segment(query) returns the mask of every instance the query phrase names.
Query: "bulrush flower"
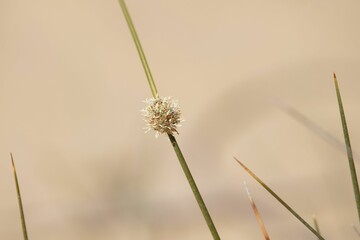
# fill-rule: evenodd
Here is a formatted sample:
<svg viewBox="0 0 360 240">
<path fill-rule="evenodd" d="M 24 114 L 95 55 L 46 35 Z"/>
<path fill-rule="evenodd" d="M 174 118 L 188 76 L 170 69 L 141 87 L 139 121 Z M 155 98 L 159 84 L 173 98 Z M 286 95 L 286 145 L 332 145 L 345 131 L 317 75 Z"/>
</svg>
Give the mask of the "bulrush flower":
<svg viewBox="0 0 360 240">
<path fill-rule="evenodd" d="M 181 111 L 179 106 L 178 101 L 170 97 L 160 97 L 156 98 L 145 99 L 146 107 L 142 111 L 143 116 L 145 117 L 145 121 L 147 125 L 146 128 L 146 133 L 152 129 L 156 132 L 156 137 L 164 133 L 172 135 L 176 132 L 178 134 L 177 128 L 181 126 L 180 122 L 184 121 L 180 118 Z"/>
</svg>

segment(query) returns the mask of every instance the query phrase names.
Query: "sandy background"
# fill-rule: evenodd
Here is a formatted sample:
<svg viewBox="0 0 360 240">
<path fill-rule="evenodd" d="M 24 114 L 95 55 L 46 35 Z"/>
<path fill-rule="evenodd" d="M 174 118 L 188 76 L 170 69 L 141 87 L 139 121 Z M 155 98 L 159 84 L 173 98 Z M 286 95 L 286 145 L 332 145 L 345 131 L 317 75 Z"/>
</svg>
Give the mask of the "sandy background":
<svg viewBox="0 0 360 240">
<path fill-rule="evenodd" d="M 357 219 L 347 160 L 345 154 L 321 139 L 272 103 L 275 98 L 292 106 L 342 141 L 342 132 L 332 79 L 333 70 L 338 74 L 354 150 L 360 148 L 360 93 L 360 18 L 358 1 L 286 1 L 282 0 L 226 1 L 198 1 L 131 0 L 128 5 L 152 70 L 160 95 L 179 98 L 185 120 L 178 139 L 222 239 L 262 239 L 243 186 L 243 179 L 247 182 L 272 239 L 316 239 L 313 235 L 243 171 L 231 157 L 236 156 L 248 165 L 310 223 L 312 214 L 317 214 L 321 229 L 326 239 L 358 239 L 351 226 Z M 30 240 L 82 239 L 207 240 L 211 237 L 169 142 L 166 137 L 155 138 L 153 133 L 143 134 L 144 123 L 140 115 L 143 100 L 151 95 L 134 45 L 117 1 L 74 0 L 52 1 L 0 0 L 0 238 L 8 240 L 22 239 L 21 228 L 9 152 L 14 153 L 21 185 Z"/>
</svg>

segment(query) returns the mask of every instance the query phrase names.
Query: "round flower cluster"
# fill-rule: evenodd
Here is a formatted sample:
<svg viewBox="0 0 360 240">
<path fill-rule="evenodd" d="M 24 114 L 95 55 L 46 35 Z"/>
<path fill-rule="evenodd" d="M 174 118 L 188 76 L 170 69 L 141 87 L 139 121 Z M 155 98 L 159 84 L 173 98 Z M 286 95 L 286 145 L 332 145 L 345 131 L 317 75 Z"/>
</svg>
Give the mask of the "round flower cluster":
<svg viewBox="0 0 360 240">
<path fill-rule="evenodd" d="M 180 117 L 181 113 L 179 105 L 177 100 L 175 100 L 170 97 L 160 97 L 156 98 L 145 99 L 146 107 L 142 111 L 143 116 L 145 117 L 145 121 L 147 124 L 146 129 L 146 133 L 152 129 L 156 132 L 156 137 L 164 133 L 173 135 L 176 132 L 178 135 L 177 127 L 181 127 L 180 122 L 184 121 Z"/>
</svg>

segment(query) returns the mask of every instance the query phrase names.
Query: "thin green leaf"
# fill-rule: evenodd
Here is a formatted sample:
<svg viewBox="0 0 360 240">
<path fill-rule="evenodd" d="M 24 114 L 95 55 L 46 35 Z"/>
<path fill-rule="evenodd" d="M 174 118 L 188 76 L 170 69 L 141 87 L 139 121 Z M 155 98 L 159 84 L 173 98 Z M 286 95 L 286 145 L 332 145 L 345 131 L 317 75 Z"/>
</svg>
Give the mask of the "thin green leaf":
<svg viewBox="0 0 360 240">
<path fill-rule="evenodd" d="M 25 216 L 22 201 L 21 195 L 20 193 L 20 189 L 18 180 L 15 166 L 12 153 L 10 153 L 13 169 L 15 181 L 17 193 L 19 207 L 21 220 L 22 226 L 22 228 L 24 240 L 28 240 L 27 229 L 26 227 Z"/>
<path fill-rule="evenodd" d="M 259 184 L 263 187 L 277 200 L 291 213 L 304 225 L 314 234 L 320 239 L 323 240 L 325 239 L 309 224 L 296 212 L 283 200 L 269 187 L 258 177 L 247 167 L 241 162 L 236 158 L 234 157 L 235 160 L 243 167 L 245 171 L 251 175 Z"/>
<path fill-rule="evenodd" d="M 345 142 L 350 170 L 352 181 L 353 188 L 358 214 L 359 222 L 360 220 L 360 195 L 359 186 L 357 178 L 356 170 L 353 158 L 353 154 L 350 142 L 349 132 L 348 131 L 345 114 L 343 106 L 338 83 L 335 73 L 334 72 L 333 76 L 338 102 L 342 125 Z"/>
</svg>

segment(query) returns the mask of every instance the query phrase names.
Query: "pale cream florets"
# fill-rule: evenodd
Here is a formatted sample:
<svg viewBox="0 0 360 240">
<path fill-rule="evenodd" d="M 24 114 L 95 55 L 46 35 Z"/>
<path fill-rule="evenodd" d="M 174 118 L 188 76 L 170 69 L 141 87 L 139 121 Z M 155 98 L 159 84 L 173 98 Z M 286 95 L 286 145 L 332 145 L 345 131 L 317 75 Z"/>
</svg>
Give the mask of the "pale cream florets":
<svg viewBox="0 0 360 240">
<path fill-rule="evenodd" d="M 180 117 L 181 113 L 179 105 L 177 100 L 175 100 L 170 97 L 160 97 L 156 98 L 145 99 L 146 107 L 142 111 L 143 116 L 145 117 L 145 121 L 147 124 L 146 128 L 146 132 L 153 130 L 156 132 L 156 137 L 164 133 L 173 135 L 176 131 L 178 134 L 177 127 L 181 127 L 180 122 L 184 121 Z"/>
</svg>

